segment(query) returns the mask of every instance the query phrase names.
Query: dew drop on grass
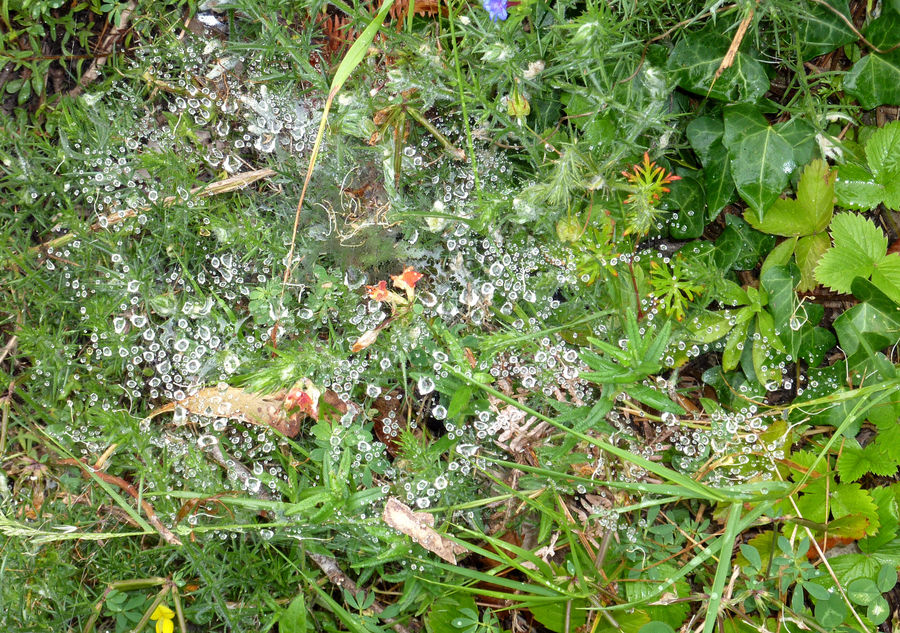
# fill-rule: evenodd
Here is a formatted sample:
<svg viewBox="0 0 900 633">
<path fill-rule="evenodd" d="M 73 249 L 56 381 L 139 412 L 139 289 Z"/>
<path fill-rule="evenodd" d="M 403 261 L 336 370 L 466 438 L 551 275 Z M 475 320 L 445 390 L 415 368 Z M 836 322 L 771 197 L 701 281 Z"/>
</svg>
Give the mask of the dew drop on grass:
<svg viewBox="0 0 900 633">
<path fill-rule="evenodd" d="M 431 377 L 427 376 L 423 376 L 417 380 L 417 388 L 420 394 L 424 396 L 432 392 L 435 388 L 435 384 Z"/>
</svg>

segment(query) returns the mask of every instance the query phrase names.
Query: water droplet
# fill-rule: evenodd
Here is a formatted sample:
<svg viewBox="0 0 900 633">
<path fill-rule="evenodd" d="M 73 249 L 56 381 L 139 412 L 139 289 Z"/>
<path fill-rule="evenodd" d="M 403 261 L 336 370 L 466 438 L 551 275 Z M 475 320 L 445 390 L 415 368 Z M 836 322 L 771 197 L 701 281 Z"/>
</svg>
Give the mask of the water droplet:
<svg viewBox="0 0 900 633">
<path fill-rule="evenodd" d="M 419 393 L 423 396 L 433 391 L 435 387 L 434 381 L 428 376 L 424 376 L 419 378 L 417 382 L 417 386 Z"/>
</svg>

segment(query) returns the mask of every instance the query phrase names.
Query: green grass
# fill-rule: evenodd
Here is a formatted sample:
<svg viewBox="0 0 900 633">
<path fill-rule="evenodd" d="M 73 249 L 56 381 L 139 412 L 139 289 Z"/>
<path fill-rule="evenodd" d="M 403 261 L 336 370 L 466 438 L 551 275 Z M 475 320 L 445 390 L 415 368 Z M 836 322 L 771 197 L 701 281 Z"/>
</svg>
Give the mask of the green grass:
<svg viewBox="0 0 900 633">
<path fill-rule="evenodd" d="M 120 5 L 13 4 L 0 15 L 6 66 L 0 164 L 0 407 L 0 624 L 10 631 L 138 631 L 171 623 L 175 631 L 544 632 L 874 631 L 898 626 L 893 592 L 900 562 L 898 503 L 897 255 L 881 255 L 899 237 L 891 181 L 897 179 L 896 124 L 886 124 L 900 79 L 868 77 L 858 64 L 891 61 L 897 52 L 871 52 L 859 34 L 878 40 L 899 18 L 891 2 L 872 12 L 854 2 L 847 27 L 841 3 L 521 2 L 495 23 L 477 3 L 418 4 L 412 18 L 369 3 L 293 3 L 240 0 L 200 15 L 195 4 L 138 4 L 122 26 Z M 874 222 L 859 252 L 875 251 L 867 277 L 825 277 L 851 293 L 838 302 L 827 287 L 797 292 L 801 272 L 814 273 L 821 254 L 752 228 L 781 195 L 797 199 L 797 212 L 861 213 Z M 109 29 L 127 26 L 98 78 L 70 97 Z M 816 189 L 797 186 L 804 166 L 818 156 L 831 162 Z M 390 497 L 417 515 L 384 514 Z M 738 55 L 713 81 L 731 42 Z M 830 248 L 829 229 L 804 242 Z M 199 18 L 220 23 L 216 32 L 199 30 Z M 883 205 L 858 202 L 874 190 Z"/>
</svg>

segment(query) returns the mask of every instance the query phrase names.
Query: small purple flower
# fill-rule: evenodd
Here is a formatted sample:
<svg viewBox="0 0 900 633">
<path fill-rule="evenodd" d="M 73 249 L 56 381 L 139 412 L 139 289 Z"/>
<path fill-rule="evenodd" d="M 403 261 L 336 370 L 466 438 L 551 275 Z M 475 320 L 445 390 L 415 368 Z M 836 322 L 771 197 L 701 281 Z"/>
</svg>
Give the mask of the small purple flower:
<svg viewBox="0 0 900 633">
<path fill-rule="evenodd" d="M 482 0 L 483 7 L 488 13 L 492 21 L 502 20 L 506 20 L 508 16 L 507 10 L 508 6 L 508 0 Z"/>
</svg>

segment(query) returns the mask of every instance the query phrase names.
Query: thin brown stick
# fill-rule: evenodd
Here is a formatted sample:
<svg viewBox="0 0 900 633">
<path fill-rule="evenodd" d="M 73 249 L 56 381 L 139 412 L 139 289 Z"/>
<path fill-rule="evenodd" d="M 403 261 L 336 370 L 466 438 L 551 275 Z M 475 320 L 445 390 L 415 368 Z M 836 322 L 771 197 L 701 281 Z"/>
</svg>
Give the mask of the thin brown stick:
<svg viewBox="0 0 900 633">
<path fill-rule="evenodd" d="M 308 555 L 326 575 L 331 583 L 346 590 L 356 597 L 360 589 L 355 582 L 345 575 L 334 558 L 308 551 Z M 411 633 L 407 628 L 398 622 L 391 618 L 385 618 L 385 622 L 389 623 L 396 633 Z M 370 607 L 376 614 L 381 614 L 386 608 L 376 599 Z"/>
<path fill-rule="evenodd" d="M 7 343 L 0 352 L 0 362 L 4 361 L 8 354 L 16 348 L 17 344 L 17 335 L 13 335 Z"/>
<path fill-rule="evenodd" d="M 900 48 L 900 41 L 886 49 L 881 49 L 870 42 L 844 14 L 824 0 L 811 0 L 824 7 L 833 13 L 846 24 L 849 29 L 869 48 L 874 52 L 881 54 L 886 54 Z"/>
<path fill-rule="evenodd" d="M 755 13 L 756 6 L 754 5 L 740 23 L 729 47 L 714 75 L 707 96 L 710 94 L 716 82 L 724 71 L 733 65 L 734 61 L 744 37 Z"/>
<path fill-rule="evenodd" d="M 148 522 L 168 544 L 182 546 L 182 541 L 162 523 L 156 514 L 152 505 L 142 498 L 138 490 L 130 483 L 119 477 L 90 468 L 76 458 L 67 458 L 59 460 L 60 464 L 76 466 L 82 469 L 82 475 L 87 479 L 95 476 L 107 483 L 117 486 L 140 503 Z"/>
</svg>

